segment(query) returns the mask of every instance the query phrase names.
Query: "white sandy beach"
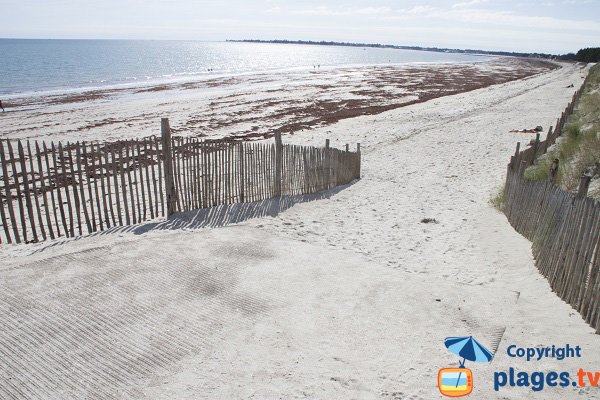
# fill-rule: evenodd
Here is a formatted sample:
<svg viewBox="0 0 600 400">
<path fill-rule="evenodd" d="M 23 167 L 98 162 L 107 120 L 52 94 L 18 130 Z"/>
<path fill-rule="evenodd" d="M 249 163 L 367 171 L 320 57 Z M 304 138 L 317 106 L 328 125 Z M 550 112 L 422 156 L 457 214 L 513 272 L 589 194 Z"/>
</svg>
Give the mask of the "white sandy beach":
<svg viewBox="0 0 600 400">
<path fill-rule="evenodd" d="M 175 223 L 123 228 L 74 240 L 0 247 L 2 290 L 0 308 L 5 317 L 0 342 L 13 344 L 14 353 L 0 357 L 0 368 L 14 379 L 8 387 L 28 398 L 91 398 L 250 399 L 441 399 L 437 386 L 437 369 L 458 365 L 458 358 L 443 348 L 444 337 L 473 335 L 491 347 L 497 334 L 504 333 L 492 364 L 466 363 L 475 373 L 475 390 L 471 399 L 600 399 L 598 388 L 548 387 L 537 393 L 528 388 L 493 389 L 493 371 L 569 371 L 573 377 L 579 368 L 597 372 L 600 359 L 600 338 L 569 305 L 552 293 L 546 280 L 535 270 L 528 241 L 513 230 L 503 215 L 491 207 L 488 201 L 503 182 L 506 165 L 518 141 L 528 142 L 532 135 L 508 132 L 513 129 L 552 126 L 584 78 L 580 65 L 564 64 L 562 68 L 531 77 L 419 103 L 377 114 L 351 118 L 283 137 L 284 142 L 320 146 L 329 138 L 333 147 L 362 143 L 362 180 L 313 201 L 300 202 L 277 212 L 278 204 L 268 204 L 270 216 L 256 210 L 234 225 L 200 229 L 195 212 L 177 217 Z M 113 102 L 61 105 L 63 116 L 45 137 L 27 126 L 13 137 L 80 140 L 84 137 L 63 131 L 62 124 L 77 126 L 97 119 L 98 112 L 110 117 Z M 581 346 L 583 358 L 529 362 L 507 357 L 506 347 L 562 346 L 568 343 Z M 34 107 L 21 113 L 35 127 L 52 119 Z M 189 99 L 158 106 L 157 114 L 173 113 Z M 149 100 L 123 108 L 129 119 L 134 109 L 142 117 Z M 10 115 L 0 134 L 5 136 L 20 123 Z M 155 121 L 136 125 L 136 133 L 154 130 Z M 121 137 L 127 122 L 122 123 L 110 139 Z M 435 218 L 436 223 L 422 224 L 422 218 Z M 208 101 L 204 97 L 188 107 Z"/>
</svg>

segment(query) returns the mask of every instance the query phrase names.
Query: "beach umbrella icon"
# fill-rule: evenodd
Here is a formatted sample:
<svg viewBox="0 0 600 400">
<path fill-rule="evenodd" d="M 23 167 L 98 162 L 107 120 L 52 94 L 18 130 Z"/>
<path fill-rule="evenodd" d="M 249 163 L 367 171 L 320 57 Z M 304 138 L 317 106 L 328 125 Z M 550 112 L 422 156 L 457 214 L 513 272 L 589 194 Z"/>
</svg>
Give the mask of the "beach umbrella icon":
<svg viewBox="0 0 600 400">
<path fill-rule="evenodd" d="M 460 363 L 460 368 L 464 368 L 464 364 L 466 360 L 477 362 L 490 362 L 494 357 L 493 353 L 471 336 L 467 336 L 463 337 L 449 337 L 444 340 L 444 343 L 448 350 L 464 359 Z"/>
<path fill-rule="evenodd" d="M 466 360 L 477 362 L 490 362 L 495 355 L 487 349 L 472 336 L 461 336 L 457 337 L 449 337 L 443 340 L 447 349 L 463 359 L 460 363 L 460 368 L 464 368 Z"/>
<path fill-rule="evenodd" d="M 495 355 L 471 336 L 466 336 L 464 337 L 449 337 L 444 340 L 444 343 L 448 350 L 457 355 L 463 359 L 460 363 L 460 369 L 465 368 L 464 364 L 466 360 L 477 362 L 490 362 Z M 460 371 L 455 385 L 458 387 L 462 374 Z"/>
</svg>

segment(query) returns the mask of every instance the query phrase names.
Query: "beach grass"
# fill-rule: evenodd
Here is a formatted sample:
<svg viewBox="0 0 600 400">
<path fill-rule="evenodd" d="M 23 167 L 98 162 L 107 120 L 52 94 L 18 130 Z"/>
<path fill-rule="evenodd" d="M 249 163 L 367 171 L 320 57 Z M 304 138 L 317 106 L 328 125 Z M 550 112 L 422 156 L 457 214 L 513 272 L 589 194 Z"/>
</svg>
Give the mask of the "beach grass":
<svg viewBox="0 0 600 400">
<path fill-rule="evenodd" d="M 505 186 L 503 183 L 503 185 L 499 187 L 491 198 L 490 200 L 490 204 L 499 211 L 502 212 L 504 211 L 505 201 L 506 197 L 505 196 Z"/>
<path fill-rule="evenodd" d="M 567 190 L 572 191 L 576 190 L 582 175 L 591 171 L 600 169 L 600 64 L 591 68 L 588 82 L 574 112 L 568 119 L 562 135 L 555 145 L 551 147 L 547 154 L 537 159 L 535 164 L 525 171 L 526 178 L 534 180 L 542 180 L 547 179 L 551 164 L 555 159 L 559 159 L 559 169 L 557 175 L 557 183 Z M 593 189 L 588 195 L 600 199 L 600 189 Z"/>
</svg>

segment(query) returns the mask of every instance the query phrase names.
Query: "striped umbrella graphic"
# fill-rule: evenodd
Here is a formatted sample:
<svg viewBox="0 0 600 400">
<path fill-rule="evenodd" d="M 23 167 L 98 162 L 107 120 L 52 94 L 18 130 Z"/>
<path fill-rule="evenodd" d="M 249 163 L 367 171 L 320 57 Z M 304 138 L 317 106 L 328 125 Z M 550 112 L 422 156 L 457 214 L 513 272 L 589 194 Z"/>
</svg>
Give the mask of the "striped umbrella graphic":
<svg viewBox="0 0 600 400">
<path fill-rule="evenodd" d="M 457 355 L 463 359 L 460 363 L 460 368 L 465 368 L 464 364 L 466 360 L 477 362 L 489 362 L 493 359 L 494 355 L 493 353 L 471 336 L 466 336 L 462 337 L 449 337 L 444 340 L 444 343 L 448 350 Z M 461 375 L 460 372 L 457 381 L 457 387 L 460 380 Z"/>
</svg>

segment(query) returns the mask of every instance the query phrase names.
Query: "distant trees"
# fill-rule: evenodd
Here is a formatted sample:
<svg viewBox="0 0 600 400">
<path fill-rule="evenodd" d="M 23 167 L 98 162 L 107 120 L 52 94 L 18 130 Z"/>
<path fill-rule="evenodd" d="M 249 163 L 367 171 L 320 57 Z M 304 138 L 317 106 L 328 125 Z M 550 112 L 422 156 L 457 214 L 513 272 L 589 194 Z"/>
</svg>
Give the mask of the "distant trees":
<svg viewBox="0 0 600 400">
<path fill-rule="evenodd" d="M 562 55 L 561 55 L 557 57 L 558 59 L 566 61 L 577 61 L 577 57 L 575 53 L 570 53 Z"/>
<path fill-rule="evenodd" d="M 581 49 L 577 52 L 576 56 L 576 60 L 580 62 L 599 62 L 600 60 L 600 47 L 596 47 L 598 48 L 587 48 Z"/>
<path fill-rule="evenodd" d="M 521 57 L 545 58 L 548 59 L 558 57 L 550 54 L 500 51 L 491 51 L 472 49 L 458 49 L 416 46 L 406 46 L 372 43 L 354 43 L 344 42 L 322 41 L 290 40 L 267 40 L 248 39 L 244 40 L 225 40 L 229 42 L 271 43 L 280 44 L 324 45 L 331 46 L 369 47 L 372 48 L 386 48 L 408 50 L 415 50 L 437 52 L 454 53 L 483 54 Z"/>
<path fill-rule="evenodd" d="M 226 40 L 230 42 L 274 43 L 279 44 L 292 44 L 315 45 L 340 46 L 383 48 L 388 48 L 408 50 L 420 50 L 438 52 L 467 53 L 474 54 L 483 54 L 507 56 L 540 58 L 549 59 L 555 59 L 567 61 L 590 62 L 600 62 L 600 48 L 587 48 L 579 50 L 577 54 L 571 53 L 561 55 L 557 55 L 542 53 L 534 53 L 499 51 L 490 51 L 471 49 L 457 49 L 415 46 L 405 46 L 368 43 L 352 43 L 344 42 L 322 41 L 286 40 L 258 40 L 251 39 L 247 40 Z"/>
</svg>

